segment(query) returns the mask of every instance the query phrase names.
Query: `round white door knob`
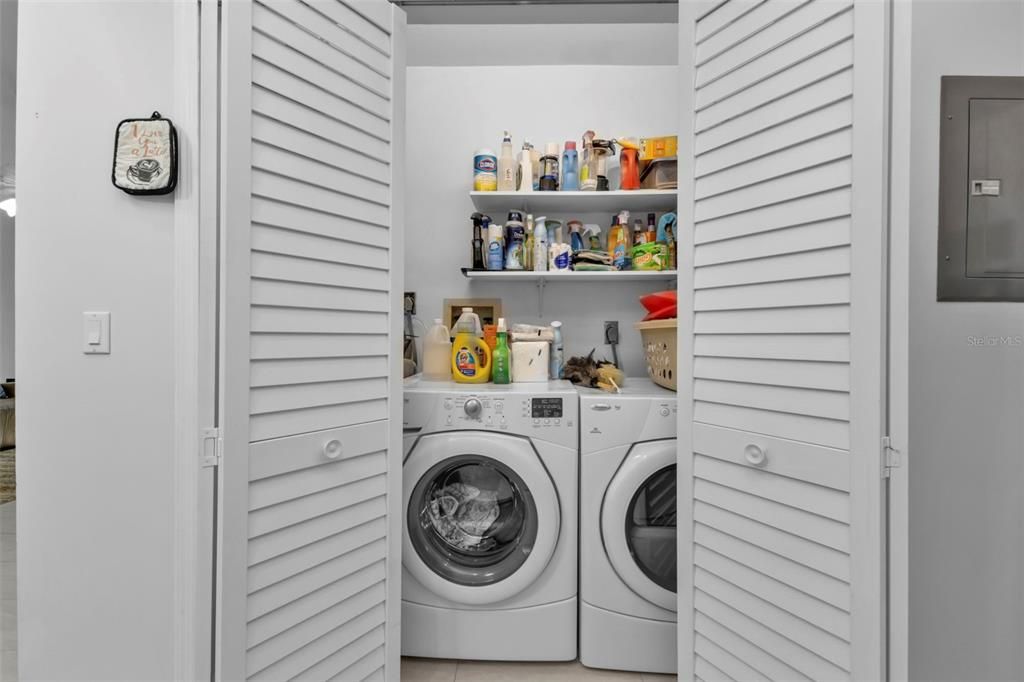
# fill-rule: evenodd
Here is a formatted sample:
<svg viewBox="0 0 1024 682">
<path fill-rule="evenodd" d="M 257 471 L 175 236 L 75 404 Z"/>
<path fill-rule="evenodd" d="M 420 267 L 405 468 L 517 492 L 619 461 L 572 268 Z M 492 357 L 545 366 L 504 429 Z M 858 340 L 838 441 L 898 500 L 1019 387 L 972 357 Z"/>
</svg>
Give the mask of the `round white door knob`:
<svg viewBox="0 0 1024 682">
<path fill-rule="evenodd" d="M 336 459 L 342 454 L 342 445 L 340 441 L 336 439 L 333 439 L 324 444 L 323 449 L 323 453 L 326 458 L 331 460 Z"/>
<path fill-rule="evenodd" d="M 755 444 L 750 444 L 745 447 L 744 452 L 745 458 L 751 465 L 758 466 L 763 466 L 766 462 L 767 454 L 765 449 Z"/>
</svg>

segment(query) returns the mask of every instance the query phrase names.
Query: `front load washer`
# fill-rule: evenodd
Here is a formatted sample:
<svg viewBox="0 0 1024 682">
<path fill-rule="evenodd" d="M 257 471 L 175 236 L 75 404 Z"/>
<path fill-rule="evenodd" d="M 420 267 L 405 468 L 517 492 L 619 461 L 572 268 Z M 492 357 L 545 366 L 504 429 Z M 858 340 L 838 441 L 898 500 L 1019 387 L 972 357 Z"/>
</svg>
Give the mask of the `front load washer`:
<svg viewBox="0 0 1024 682">
<path fill-rule="evenodd" d="M 404 400 L 402 654 L 411 656 L 487 660 L 574 660 L 577 654 L 577 615 L 578 395 L 569 382 L 475 386 L 413 379 L 406 382 Z"/>
<path fill-rule="evenodd" d="M 629 378 L 621 394 L 611 394 L 592 389 L 580 389 L 581 448 L 580 565 L 580 662 L 590 667 L 658 673 L 677 672 L 676 582 L 676 469 L 677 395 L 642 378 Z"/>
</svg>

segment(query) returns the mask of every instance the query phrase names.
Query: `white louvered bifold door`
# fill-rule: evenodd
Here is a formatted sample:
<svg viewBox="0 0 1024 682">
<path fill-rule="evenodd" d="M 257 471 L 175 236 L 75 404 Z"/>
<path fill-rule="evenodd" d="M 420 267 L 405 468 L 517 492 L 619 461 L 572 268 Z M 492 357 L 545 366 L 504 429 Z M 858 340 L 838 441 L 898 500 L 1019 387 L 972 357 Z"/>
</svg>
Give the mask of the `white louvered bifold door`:
<svg viewBox="0 0 1024 682">
<path fill-rule="evenodd" d="M 887 6 L 880 0 L 727 0 L 723 2 L 681 3 L 681 58 L 684 87 L 683 148 L 693 150 L 693 163 L 682 172 L 680 207 L 685 206 L 682 257 L 693 278 L 680 277 L 681 300 L 693 305 L 680 321 L 682 363 L 691 373 L 680 390 L 688 439 L 680 452 L 680 680 L 876 680 L 884 678 L 884 559 L 882 462 L 884 349 Z"/>
<path fill-rule="evenodd" d="M 395 509 L 400 509 L 401 206 L 397 205 L 402 129 L 403 13 L 385 0 L 234 0 L 221 4 L 221 377 L 222 439 L 216 661 L 216 675 L 223 680 L 357 680 L 397 678 L 400 554 Z"/>
</svg>

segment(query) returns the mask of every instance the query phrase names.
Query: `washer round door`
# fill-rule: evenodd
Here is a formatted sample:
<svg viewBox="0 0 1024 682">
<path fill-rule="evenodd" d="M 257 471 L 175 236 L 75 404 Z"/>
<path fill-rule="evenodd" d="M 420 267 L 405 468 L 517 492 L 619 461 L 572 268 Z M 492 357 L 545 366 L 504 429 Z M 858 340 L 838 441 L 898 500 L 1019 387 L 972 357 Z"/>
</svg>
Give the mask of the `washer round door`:
<svg viewBox="0 0 1024 682">
<path fill-rule="evenodd" d="M 495 603 L 513 597 L 538 579 L 554 554 L 561 522 L 558 497 L 555 485 L 528 439 L 473 431 L 426 435 L 418 441 L 404 463 L 403 483 L 406 514 L 403 526 L 403 563 L 412 576 L 437 595 L 459 603 L 474 605 Z"/>
<path fill-rule="evenodd" d="M 627 586 L 644 599 L 666 610 L 676 611 L 677 558 L 676 549 L 676 443 L 675 439 L 640 443 L 633 446 L 614 475 L 606 491 L 601 511 L 601 532 L 606 552 L 615 571 Z"/>
</svg>

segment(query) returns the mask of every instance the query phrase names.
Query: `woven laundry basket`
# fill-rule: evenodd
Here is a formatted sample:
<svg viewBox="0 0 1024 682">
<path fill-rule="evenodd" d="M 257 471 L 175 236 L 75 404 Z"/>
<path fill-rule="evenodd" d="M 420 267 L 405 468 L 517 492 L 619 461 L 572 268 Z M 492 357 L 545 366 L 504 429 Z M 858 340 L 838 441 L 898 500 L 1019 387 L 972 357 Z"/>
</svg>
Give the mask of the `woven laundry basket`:
<svg viewBox="0 0 1024 682">
<path fill-rule="evenodd" d="M 648 373 L 651 379 L 657 384 L 673 391 L 677 390 L 677 319 L 668 319 L 636 323 L 636 329 L 640 330 Z"/>
</svg>

